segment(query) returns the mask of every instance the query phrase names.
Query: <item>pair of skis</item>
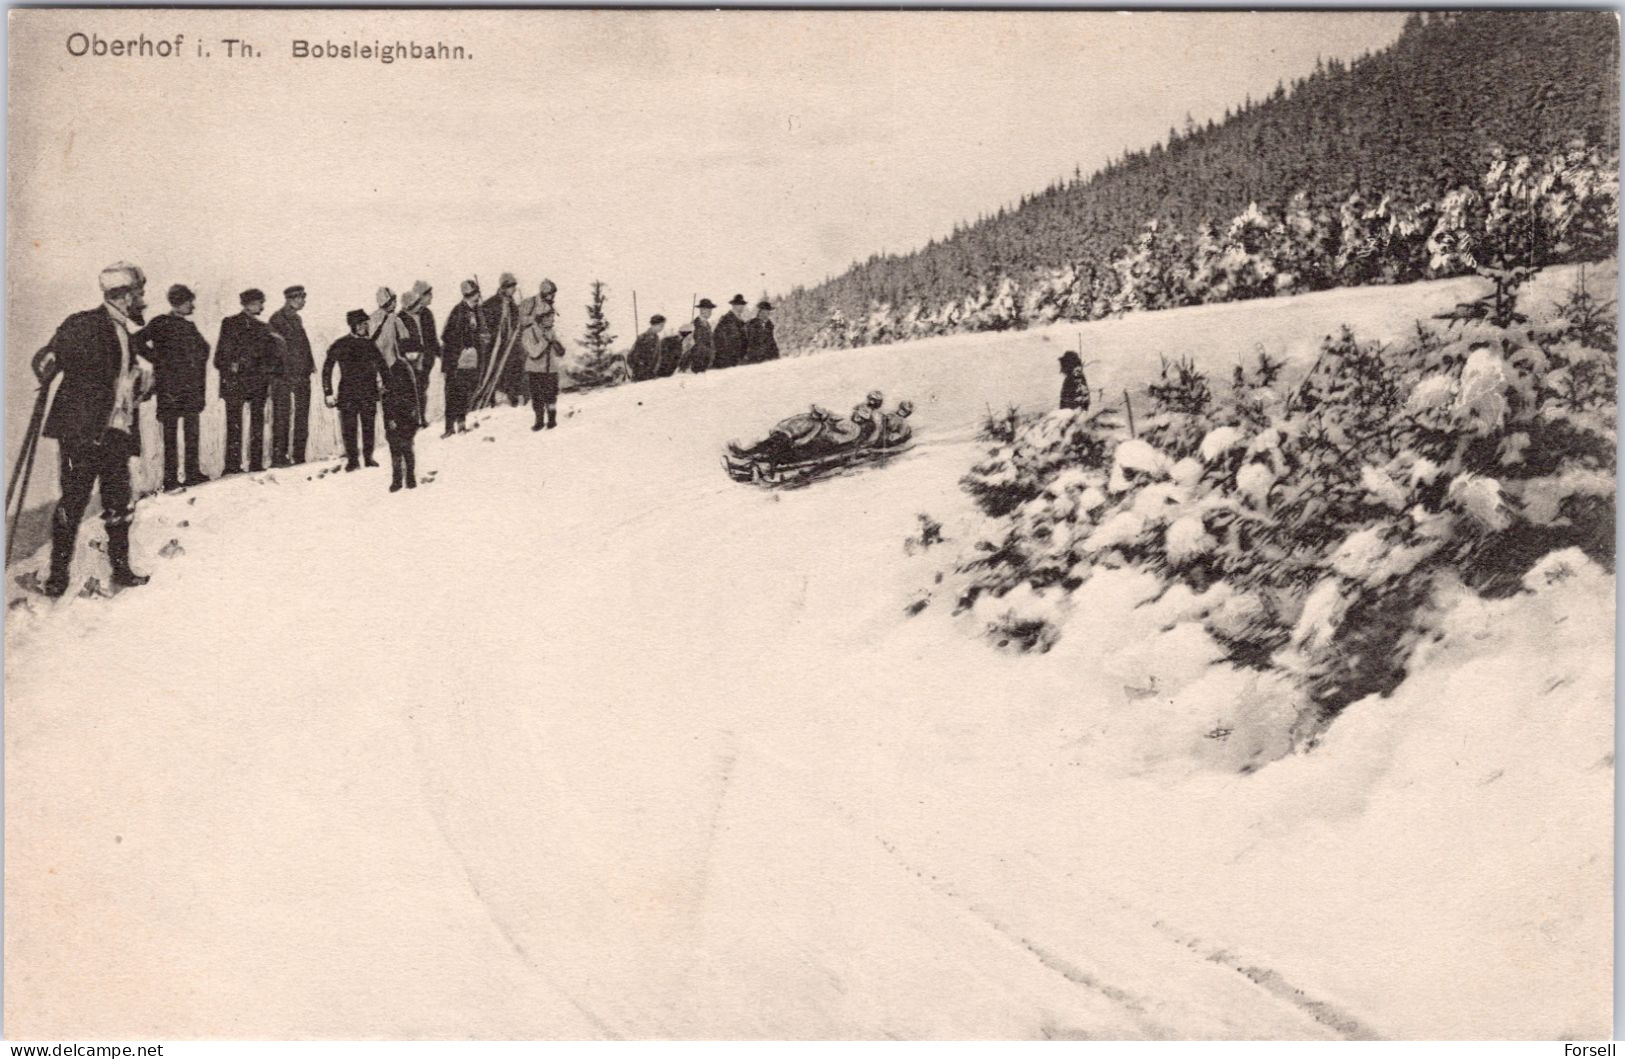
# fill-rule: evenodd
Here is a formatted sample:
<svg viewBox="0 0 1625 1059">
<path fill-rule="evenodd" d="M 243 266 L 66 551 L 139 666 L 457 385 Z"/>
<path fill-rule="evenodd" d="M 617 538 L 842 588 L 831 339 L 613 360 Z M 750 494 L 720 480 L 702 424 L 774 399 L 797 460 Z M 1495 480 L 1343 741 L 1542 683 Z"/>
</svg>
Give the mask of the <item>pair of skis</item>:
<svg viewBox="0 0 1625 1059">
<path fill-rule="evenodd" d="M 496 391 L 503 378 L 503 373 L 517 343 L 520 330 L 515 309 L 515 319 L 510 323 L 506 320 L 499 320 L 495 344 L 502 347 L 494 352 L 469 404 L 470 411 L 488 408 L 494 401 Z M 503 306 L 503 316 L 507 317 L 508 307 Z M 507 332 L 504 338 L 503 330 Z"/>
</svg>

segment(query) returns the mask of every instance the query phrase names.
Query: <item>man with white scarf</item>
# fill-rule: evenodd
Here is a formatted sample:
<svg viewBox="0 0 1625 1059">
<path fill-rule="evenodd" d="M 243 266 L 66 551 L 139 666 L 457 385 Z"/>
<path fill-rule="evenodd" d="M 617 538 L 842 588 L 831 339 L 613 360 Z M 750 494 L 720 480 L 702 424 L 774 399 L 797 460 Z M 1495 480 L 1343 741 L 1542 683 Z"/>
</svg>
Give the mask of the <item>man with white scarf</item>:
<svg viewBox="0 0 1625 1059">
<path fill-rule="evenodd" d="M 142 343 L 136 338 L 144 278 L 139 269 L 121 262 L 102 271 L 98 278 L 104 301 L 99 307 L 70 315 L 34 359 L 34 371 L 45 385 L 60 373 L 62 377 L 42 434 L 59 442 L 60 499 L 52 518 L 51 571 L 41 590 L 48 596 L 59 597 L 67 590 L 78 529 L 93 490 L 99 481 L 112 585 L 129 588 L 147 583 L 148 577 L 134 573 L 130 565 L 130 530 L 135 508 L 129 461 L 140 453 L 138 405 L 153 394 L 153 367 L 139 356 Z"/>
<path fill-rule="evenodd" d="M 396 294 L 388 286 L 377 289 L 376 298 L 379 307 L 371 316 L 369 322 L 369 335 L 383 356 L 386 367 L 393 365 L 398 355 L 401 342 L 408 334 L 406 325 L 400 318 Z"/>
</svg>

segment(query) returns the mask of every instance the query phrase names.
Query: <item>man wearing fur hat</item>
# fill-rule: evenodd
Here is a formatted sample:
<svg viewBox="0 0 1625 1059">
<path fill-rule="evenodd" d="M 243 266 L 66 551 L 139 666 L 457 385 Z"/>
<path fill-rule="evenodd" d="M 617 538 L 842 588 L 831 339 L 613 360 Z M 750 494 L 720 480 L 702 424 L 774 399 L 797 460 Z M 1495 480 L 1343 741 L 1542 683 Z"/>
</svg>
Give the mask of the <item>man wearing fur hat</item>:
<svg viewBox="0 0 1625 1059">
<path fill-rule="evenodd" d="M 78 528 L 93 489 L 99 484 L 113 585 L 132 588 L 148 581 L 130 567 L 130 529 L 135 508 L 128 461 L 139 453 L 138 403 L 152 395 L 152 367 L 138 356 L 143 344 L 135 338 L 139 326 L 130 314 L 139 307 L 140 270 L 123 264 L 102 271 L 99 280 L 104 302 L 100 307 L 68 316 L 34 360 L 34 371 L 46 385 L 59 373 L 63 376 L 42 432 L 59 443 L 60 498 L 52 518 L 51 569 L 41 591 L 55 598 L 67 590 Z"/>
<path fill-rule="evenodd" d="M 312 351 L 300 314 L 306 303 L 306 292 L 303 286 L 295 285 L 284 289 L 285 304 L 269 318 L 269 327 L 282 340 L 283 370 L 281 375 L 271 380 L 270 399 L 272 418 L 272 466 L 283 467 L 304 462 L 307 448 L 311 394 L 311 377 L 315 369 Z"/>
<path fill-rule="evenodd" d="M 484 302 L 481 310 L 486 328 L 494 337 L 491 363 L 486 365 L 474 403 L 476 407 L 495 403 L 498 391 L 506 395 L 510 405 L 518 405 L 523 382 L 523 370 L 516 350 L 522 319 L 519 305 L 516 299 L 517 281 L 512 273 L 502 273 L 498 292 Z"/>
<path fill-rule="evenodd" d="M 224 475 L 241 473 L 243 413 L 248 412 L 250 437 L 249 470 L 255 473 L 264 469 L 263 453 L 265 408 L 271 377 L 282 375 L 282 354 L 278 337 L 258 316 L 265 304 L 265 295 L 259 289 L 248 289 L 238 295 L 243 312 L 223 319 L 215 351 L 215 366 L 219 373 L 219 392 L 226 406 L 226 426 Z"/>
<path fill-rule="evenodd" d="M 322 371 L 322 383 L 326 406 L 339 409 L 342 436 L 346 457 L 345 471 L 357 471 L 363 458 L 367 467 L 379 466 L 373 457 L 380 383 L 387 371 L 382 355 L 370 337 L 371 322 L 365 310 L 355 309 L 347 314 L 346 321 L 351 333 L 334 342 L 327 352 Z M 334 367 L 340 368 L 340 382 L 335 396 L 332 377 Z"/>
<path fill-rule="evenodd" d="M 490 354 L 492 337 L 485 324 L 481 308 L 481 292 L 477 281 L 465 280 L 461 285 L 462 300 L 450 311 L 441 337 L 442 365 L 445 387 L 444 437 L 467 431 L 465 418 L 484 366 Z"/>
<path fill-rule="evenodd" d="M 430 374 L 440 356 L 440 342 L 430 305 L 433 297 L 433 287 L 423 280 L 417 280 L 403 300 L 401 319 L 408 332 L 405 348 L 416 348 L 419 352 L 416 373 L 420 390 L 419 401 L 426 414 Z"/>
<path fill-rule="evenodd" d="M 140 332 L 146 354 L 154 366 L 158 418 L 163 427 L 163 488 L 168 492 L 182 487 L 180 443 L 184 434 L 184 467 L 187 486 L 209 480 L 199 467 L 199 416 L 206 404 L 206 383 L 210 346 L 190 318 L 195 310 L 195 295 L 186 285 L 176 284 L 167 291 L 171 312 L 156 317 Z"/>
</svg>

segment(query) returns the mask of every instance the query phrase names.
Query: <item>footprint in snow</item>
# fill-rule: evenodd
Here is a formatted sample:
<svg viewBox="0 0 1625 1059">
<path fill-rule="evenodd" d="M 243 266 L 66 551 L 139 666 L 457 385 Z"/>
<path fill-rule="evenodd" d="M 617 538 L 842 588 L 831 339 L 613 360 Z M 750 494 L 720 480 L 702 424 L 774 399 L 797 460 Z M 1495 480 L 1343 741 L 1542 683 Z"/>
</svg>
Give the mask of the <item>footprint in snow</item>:
<svg viewBox="0 0 1625 1059">
<path fill-rule="evenodd" d="M 185 550 L 177 539 L 172 539 L 159 551 L 159 555 L 166 559 L 185 554 Z"/>
</svg>

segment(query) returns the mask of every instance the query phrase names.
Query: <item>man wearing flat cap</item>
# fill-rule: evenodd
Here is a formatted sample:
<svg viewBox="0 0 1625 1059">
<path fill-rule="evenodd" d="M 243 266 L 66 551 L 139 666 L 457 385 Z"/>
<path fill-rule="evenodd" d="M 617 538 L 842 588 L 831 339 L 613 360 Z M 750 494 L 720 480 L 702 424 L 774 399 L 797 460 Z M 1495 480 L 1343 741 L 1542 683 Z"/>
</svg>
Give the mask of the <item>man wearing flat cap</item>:
<svg viewBox="0 0 1625 1059">
<path fill-rule="evenodd" d="M 129 314 L 139 308 L 140 271 L 122 263 L 101 271 L 102 306 L 69 316 L 34 358 L 34 371 L 45 386 L 59 373 L 62 378 L 43 428 L 43 436 L 57 440 L 59 452 L 60 498 L 53 515 L 50 571 L 41 591 L 55 598 L 67 590 L 79 525 L 93 489 L 99 484 L 112 584 L 125 588 L 144 584 L 149 578 L 134 573 L 130 565 L 130 530 L 135 508 L 128 461 L 139 453 L 138 404 L 152 393 L 152 367 L 139 356 L 144 344 L 137 339 L 138 325 Z"/>
<path fill-rule="evenodd" d="M 649 327 L 638 336 L 627 358 L 628 366 L 633 383 L 654 378 L 658 369 L 661 350 L 661 336 L 666 321 L 663 315 L 656 314 L 650 318 Z"/>
<path fill-rule="evenodd" d="M 774 335 L 774 326 L 771 318 L 772 304 L 765 299 L 758 303 L 756 316 L 747 324 L 746 335 L 746 363 L 759 363 L 778 359 L 780 355 Z"/>
<path fill-rule="evenodd" d="M 442 367 L 445 383 L 444 437 L 467 431 L 465 418 L 491 349 L 492 336 L 486 328 L 481 310 L 481 290 L 475 280 L 465 280 L 461 285 L 462 300 L 450 310 L 441 338 Z"/>
<path fill-rule="evenodd" d="M 272 377 L 282 375 L 282 354 L 278 337 L 259 316 L 265 305 L 265 295 L 259 289 L 248 289 L 239 295 L 242 312 L 223 319 L 215 351 L 215 366 L 219 373 L 219 391 L 226 408 L 226 431 L 223 475 L 241 473 L 243 417 L 246 408 L 249 420 L 249 472 L 264 470 L 263 460 L 265 407 Z"/>
<path fill-rule="evenodd" d="M 295 285 L 284 289 L 285 304 L 269 318 L 269 327 L 282 341 L 283 373 L 271 381 L 270 399 L 272 418 L 272 465 L 277 468 L 305 462 L 308 437 L 311 394 L 311 377 L 315 370 L 312 350 L 300 314 L 306 303 L 306 292 L 303 286 Z"/>
<path fill-rule="evenodd" d="M 697 304 L 697 314 L 691 323 L 692 338 L 680 369 L 696 373 L 702 373 L 710 369 L 715 353 L 715 348 L 712 325 L 708 322 L 716 305 L 708 298 L 702 298 Z"/>
<path fill-rule="evenodd" d="M 156 317 L 140 333 L 154 367 L 158 418 L 162 426 L 163 452 L 163 488 L 169 492 L 180 488 L 180 441 L 184 434 L 184 455 L 185 485 L 195 485 L 208 480 L 199 464 L 199 416 L 206 404 L 206 378 L 211 347 L 190 318 L 195 310 L 195 295 L 187 286 L 178 284 L 168 288 L 169 313 Z"/>
<path fill-rule="evenodd" d="M 713 369 L 729 368 L 744 363 L 747 346 L 746 323 L 743 317 L 746 300 L 742 294 L 736 294 L 730 302 L 730 308 L 715 327 Z"/>
</svg>

